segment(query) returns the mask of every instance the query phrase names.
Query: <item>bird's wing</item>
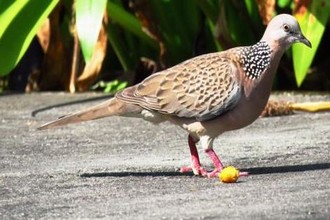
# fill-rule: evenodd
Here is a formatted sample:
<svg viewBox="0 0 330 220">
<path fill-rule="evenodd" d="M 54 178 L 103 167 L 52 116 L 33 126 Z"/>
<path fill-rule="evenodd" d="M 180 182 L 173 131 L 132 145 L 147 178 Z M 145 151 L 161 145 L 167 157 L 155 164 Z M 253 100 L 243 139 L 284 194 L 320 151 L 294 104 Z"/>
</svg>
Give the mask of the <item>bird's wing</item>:
<svg viewBox="0 0 330 220">
<path fill-rule="evenodd" d="M 240 98 L 241 94 L 241 87 L 239 81 L 239 65 L 231 58 L 225 55 L 227 53 L 211 53 L 193 58 L 169 69 L 163 71 L 152 75 L 139 84 L 128 88 L 118 93 L 116 97 L 126 102 L 137 104 L 143 108 L 157 111 L 164 114 L 175 115 L 179 117 L 193 118 L 202 121 L 211 119 L 227 111 L 235 106 Z"/>
</svg>

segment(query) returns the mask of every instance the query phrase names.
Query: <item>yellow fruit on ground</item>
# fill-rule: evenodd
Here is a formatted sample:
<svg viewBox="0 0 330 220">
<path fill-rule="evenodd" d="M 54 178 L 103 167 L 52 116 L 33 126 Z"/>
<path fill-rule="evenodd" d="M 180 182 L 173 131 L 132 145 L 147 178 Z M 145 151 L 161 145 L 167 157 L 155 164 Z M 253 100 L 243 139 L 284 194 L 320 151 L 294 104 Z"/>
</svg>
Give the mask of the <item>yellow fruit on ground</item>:
<svg viewBox="0 0 330 220">
<path fill-rule="evenodd" d="M 229 167 L 225 167 L 219 174 L 219 178 L 221 182 L 226 183 L 234 183 L 238 180 L 239 176 L 239 170 L 232 166 L 227 166 Z"/>
</svg>

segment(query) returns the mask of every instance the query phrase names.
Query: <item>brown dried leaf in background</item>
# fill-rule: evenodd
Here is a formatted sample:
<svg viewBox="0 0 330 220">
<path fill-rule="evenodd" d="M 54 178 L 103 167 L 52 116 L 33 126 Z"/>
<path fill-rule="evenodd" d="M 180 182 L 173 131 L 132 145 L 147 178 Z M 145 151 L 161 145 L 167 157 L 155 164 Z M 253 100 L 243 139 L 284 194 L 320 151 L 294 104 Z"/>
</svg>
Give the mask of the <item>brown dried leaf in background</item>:
<svg viewBox="0 0 330 220">
<path fill-rule="evenodd" d="M 293 110 L 290 107 L 290 102 L 283 101 L 279 101 L 269 100 L 263 111 L 260 116 L 263 117 L 281 116 L 284 115 L 290 115 L 294 114 Z"/>
<path fill-rule="evenodd" d="M 37 38 L 45 54 L 48 49 L 48 48 L 50 41 L 50 22 L 48 17 L 43 23 L 37 33 Z"/>
<path fill-rule="evenodd" d="M 69 91 L 71 93 L 75 93 L 76 91 L 76 84 L 78 72 L 82 64 L 82 62 L 80 62 L 80 49 L 79 40 L 75 27 L 74 19 L 72 19 L 71 22 L 70 27 L 71 33 L 73 37 L 73 46 L 72 55 L 71 70 L 70 74 Z"/>
<path fill-rule="evenodd" d="M 50 22 L 48 17 L 43 23 L 37 33 L 37 39 L 42 49 L 43 53 L 46 53 L 48 49 L 50 41 L 50 33 L 51 35 L 50 26 Z M 39 68 L 37 69 L 33 69 L 33 71 L 29 73 L 29 75 L 26 86 L 25 87 L 25 92 L 39 91 L 39 87 L 38 82 L 40 77 L 40 73 L 41 69 Z"/>
<path fill-rule="evenodd" d="M 307 11 L 310 4 L 311 4 L 311 0 L 294 0 L 295 6 L 293 12 L 293 14 L 297 15 L 295 14 L 305 15 L 306 11 Z"/>
<path fill-rule="evenodd" d="M 44 44 L 43 48 L 47 49 L 43 61 L 40 73 L 39 75 L 34 74 L 30 79 L 26 90 L 61 90 L 66 89 L 69 81 L 69 77 L 67 65 L 67 58 L 62 37 L 60 30 L 60 16 L 62 8 L 62 4 L 58 4 L 51 13 L 49 17 L 49 31 L 45 31 L 47 37 L 47 32 L 49 33 L 49 37 L 48 48 L 46 45 L 47 41 L 41 44 Z"/>
<path fill-rule="evenodd" d="M 48 17 L 43 23 L 37 33 L 37 38 L 40 45 L 44 53 L 46 54 L 49 46 L 50 38 L 50 22 Z M 39 82 L 40 74 L 41 69 L 34 69 L 29 75 L 28 80 L 25 87 L 25 92 L 27 92 L 38 91 L 39 89 L 38 80 Z"/>
<path fill-rule="evenodd" d="M 275 8 L 275 0 L 257 0 L 257 2 L 259 9 L 259 13 L 263 21 L 264 26 L 265 25 L 269 25 L 268 24 L 273 17 L 274 16 Z"/>
<path fill-rule="evenodd" d="M 106 55 L 107 43 L 107 36 L 105 28 L 105 24 L 103 24 L 101 28 L 95 48 L 90 62 L 86 64 L 82 73 L 78 78 L 76 84 L 76 89 L 80 92 L 88 90 L 88 89 L 94 82 L 98 76 L 101 70 L 104 59 Z M 107 17 L 105 14 L 104 19 L 105 21 Z"/>
</svg>

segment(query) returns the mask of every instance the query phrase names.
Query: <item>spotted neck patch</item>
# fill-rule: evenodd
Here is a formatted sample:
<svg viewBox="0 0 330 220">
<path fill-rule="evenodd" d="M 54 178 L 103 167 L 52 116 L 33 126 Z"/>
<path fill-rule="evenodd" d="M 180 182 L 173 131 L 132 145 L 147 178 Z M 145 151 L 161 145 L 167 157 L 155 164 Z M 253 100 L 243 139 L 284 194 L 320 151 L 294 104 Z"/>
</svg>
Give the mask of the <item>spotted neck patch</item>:
<svg viewBox="0 0 330 220">
<path fill-rule="evenodd" d="M 251 46 L 245 47 L 242 49 L 241 58 L 243 66 L 243 70 L 245 71 L 247 77 L 250 79 L 254 80 L 259 78 L 264 71 L 270 64 L 270 60 L 271 50 L 269 46 L 266 42 L 262 41 L 259 42 Z"/>
</svg>

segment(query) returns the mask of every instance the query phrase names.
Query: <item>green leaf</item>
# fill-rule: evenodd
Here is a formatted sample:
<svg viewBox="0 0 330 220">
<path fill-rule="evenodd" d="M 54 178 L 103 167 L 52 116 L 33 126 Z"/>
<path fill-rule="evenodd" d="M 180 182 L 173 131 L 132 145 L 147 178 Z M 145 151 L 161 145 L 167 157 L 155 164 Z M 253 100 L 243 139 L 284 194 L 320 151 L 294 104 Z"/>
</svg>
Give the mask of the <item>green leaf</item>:
<svg viewBox="0 0 330 220">
<path fill-rule="evenodd" d="M 113 94 L 119 91 L 120 90 L 124 89 L 127 86 L 127 82 L 125 81 L 114 80 L 114 81 L 109 82 L 105 84 L 104 92 L 107 93 L 111 93 Z"/>
<path fill-rule="evenodd" d="M 214 26 L 216 23 L 218 14 L 217 7 L 219 5 L 214 5 L 212 1 L 208 0 L 196 0 L 196 2 L 200 8 L 207 17 L 212 23 Z"/>
<path fill-rule="evenodd" d="M 277 3 L 277 5 L 281 8 L 283 8 L 287 7 L 291 4 L 292 0 L 278 0 Z"/>
<path fill-rule="evenodd" d="M 120 6 L 112 1 L 108 1 L 107 8 L 108 15 L 111 21 L 116 22 L 122 27 L 127 30 L 131 32 L 141 39 L 141 40 L 145 42 L 150 46 L 158 50 L 159 46 L 155 40 L 154 40 L 150 37 L 144 32 L 143 33 L 142 27 L 138 19 L 131 14 L 126 11 Z"/>
<path fill-rule="evenodd" d="M 238 10 L 235 6 L 232 1 L 227 1 L 224 6 L 229 33 L 232 40 L 238 45 L 248 45 L 254 43 L 255 41 L 251 27 L 245 25 L 248 21 L 244 20 L 246 19 L 243 15 L 237 14 L 237 10 Z"/>
<path fill-rule="evenodd" d="M 260 19 L 258 6 L 256 1 L 246 0 L 245 1 L 245 5 L 248 13 L 255 26 L 259 25 L 261 23 L 261 19 Z"/>
<path fill-rule="evenodd" d="M 126 87 L 128 83 L 126 81 L 114 80 L 109 82 L 101 81 L 99 82 L 93 86 L 92 87 L 93 90 L 95 90 L 99 88 L 102 88 L 104 93 L 108 93 L 113 94 L 125 88 Z"/>
<path fill-rule="evenodd" d="M 100 0 L 96 1 L 90 0 L 76 0 L 76 23 L 77 31 L 82 51 L 86 64 L 91 60 L 93 53 L 102 24 L 102 20 L 106 6 L 107 0 Z"/>
<path fill-rule="evenodd" d="M 45 0 L 37 1 L 18 0 L 14 1 L 0 1 L 0 19 L 1 23 L 0 28 L 0 76 L 6 75 L 15 67 L 22 57 L 27 49 L 43 21 L 44 21 L 59 1 L 60 0 Z"/>
<path fill-rule="evenodd" d="M 297 44 L 293 45 L 293 62 L 297 85 L 300 86 L 305 78 L 308 70 L 312 62 L 320 42 L 325 29 L 326 24 L 328 20 L 330 12 L 330 0 L 319 0 L 317 1 L 311 1 L 310 5 L 309 5 L 307 10 L 303 13 L 295 14 L 295 18 L 296 17 L 301 27 L 303 33 L 306 38 L 309 39 L 312 45 L 312 48 L 309 48 L 301 44 Z"/>
<path fill-rule="evenodd" d="M 107 29 L 108 39 L 111 45 L 121 64 L 124 70 L 127 71 L 133 69 L 133 61 L 129 55 L 127 46 L 121 37 L 121 36 L 118 31 L 116 25 L 110 23 L 107 25 Z"/>
<path fill-rule="evenodd" d="M 191 57 L 193 53 L 193 48 L 195 41 L 197 35 L 200 30 L 201 24 L 201 14 L 198 6 L 195 1 L 190 2 L 189 7 L 185 1 L 167 0 L 159 0 L 157 1 L 149 1 L 150 8 L 153 13 L 153 18 L 162 37 L 166 50 L 166 55 L 165 57 L 167 65 L 173 65 Z"/>
</svg>

